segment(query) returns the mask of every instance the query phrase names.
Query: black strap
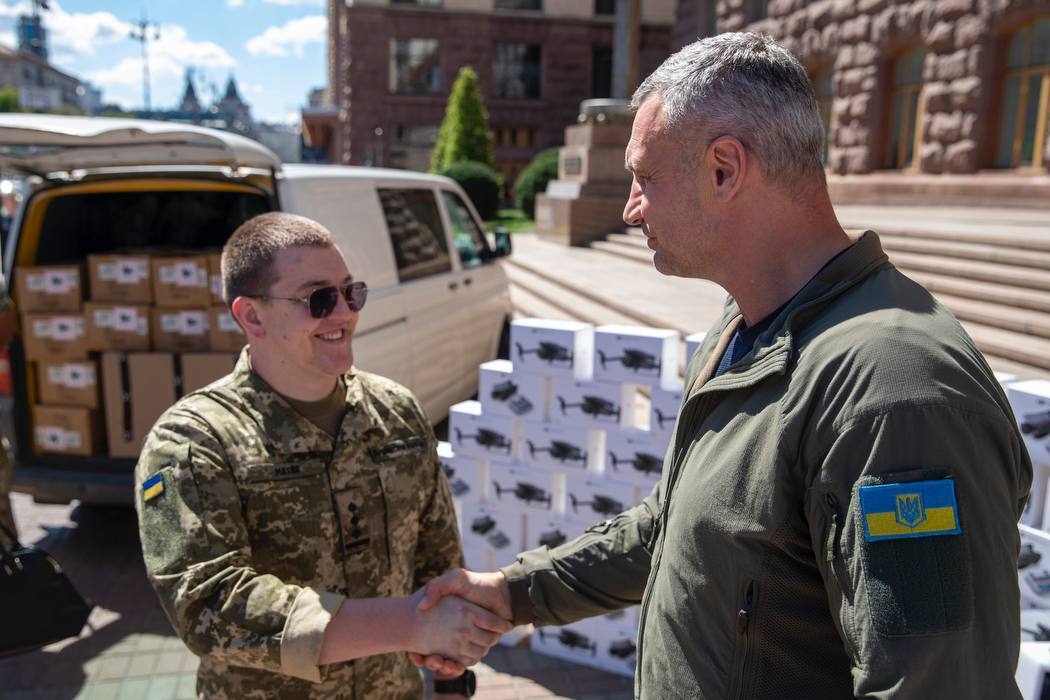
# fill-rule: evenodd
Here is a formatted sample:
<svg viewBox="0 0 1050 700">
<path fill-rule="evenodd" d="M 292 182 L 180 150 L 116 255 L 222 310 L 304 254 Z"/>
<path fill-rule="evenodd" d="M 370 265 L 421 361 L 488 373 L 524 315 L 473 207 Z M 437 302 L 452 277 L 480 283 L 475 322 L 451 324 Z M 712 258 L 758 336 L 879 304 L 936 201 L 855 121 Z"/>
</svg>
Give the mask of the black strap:
<svg viewBox="0 0 1050 700">
<path fill-rule="evenodd" d="M 173 356 L 175 391 L 176 399 L 181 399 L 184 393 L 183 386 L 183 374 L 182 355 L 176 352 Z"/>
<path fill-rule="evenodd" d="M 126 352 L 119 353 L 122 388 L 123 418 L 123 438 L 125 442 L 130 442 L 133 436 L 132 431 L 132 417 L 130 375 L 128 360 L 128 356 Z"/>
</svg>

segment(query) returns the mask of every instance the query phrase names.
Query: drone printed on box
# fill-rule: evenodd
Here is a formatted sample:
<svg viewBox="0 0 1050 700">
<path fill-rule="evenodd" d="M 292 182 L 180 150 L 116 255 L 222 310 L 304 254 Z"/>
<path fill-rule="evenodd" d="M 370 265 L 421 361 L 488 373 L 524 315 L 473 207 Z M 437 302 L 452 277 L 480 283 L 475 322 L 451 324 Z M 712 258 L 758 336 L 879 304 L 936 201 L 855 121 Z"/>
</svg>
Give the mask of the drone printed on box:
<svg viewBox="0 0 1050 700">
<path fill-rule="evenodd" d="M 624 464 L 629 464 L 636 470 L 648 476 L 661 473 L 662 469 L 662 459 L 654 455 L 642 452 L 636 452 L 632 458 L 619 458 L 614 452 L 609 452 L 610 464 L 614 471 L 618 471 L 619 465 Z"/>
<path fill-rule="evenodd" d="M 564 646 L 570 649 L 579 649 L 590 651 L 591 655 L 595 657 L 597 650 L 597 644 L 586 636 L 573 630 L 565 629 L 557 630 L 557 634 L 540 629 L 536 631 L 542 640 L 546 640 L 549 636 L 554 636 L 557 641 Z"/>
<path fill-rule="evenodd" d="M 607 368 L 607 363 L 618 362 L 626 368 L 631 370 L 636 373 L 644 371 L 659 373 L 662 367 L 662 362 L 650 353 L 636 349 L 625 349 L 622 356 L 616 357 L 607 357 L 603 351 L 599 350 L 597 352 L 600 363 L 603 369 Z"/>
<path fill-rule="evenodd" d="M 1050 435 L 1050 411 L 1044 411 L 1038 413 L 1028 414 L 1024 416 L 1020 424 L 1020 428 L 1023 434 L 1030 435 L 1036 439 L 1041 439 Z"/>
<path fill-rule="evenodd" d="M 464 435 L 458 427 L 455 431 L 457 439 L 457 443 L 461 445 L 464 440 L 469 440 L 473 439 L 476 443 L 487 451 L 497 450 L 504 451 L 509 455 L 512 447 L 512 442 L 510 439 L 498 432 L 487 428 L 479 428 L 477 433 L 473 435 Z"/>
<path fill-rule="evenodd" d="M 481 536 L 484 536 L 490 545 L 495 549 L 502 549 L 506 547 L 510 544 L 510 539 L 501 531 L 496 529 L 497 522 L 488 515 L 484 515 L 474 519 L 471 524 L 471 531 Z"/>
<path fill-rule="evenodd" d="M 497 498 L 501 498 L 502 494 L 507 492 L 511 493 L 517 498 L 527 504 L 532 503 L 545 503 L 548 509 L 552 503 L 552 497 L 545 489 L 526 482 L 517 481 L 515 487 L 501 487 L 499 483 L 494 480 L 493 482 Z"/>
<path fill-rule="evenodd" d="M 545 452 L 550 454 L 551 458 L 563 463 L 570 461 L 586 463 L 587 457 L 587 452 L 572 444 L 564 441 L 554 440 L 546 447 L 537 447 L 530 439 L 526 441 L 529 450 L 530 456 L 534 458 L 537 453 Z"/>
<path fill-rule="evenodd" d="M 512 380 L 507 380 L 493 386 L 490 396 L 493 400 L 503 403 L 507 403 L 510 410 L 516 415 L 523 415 L 532 411 L 533 405 L 531 401 L 524 396 L 517 393 L 519 388 Z"/>
<path fill-rule="evenodd" d="M 577 403 L 569 403 L 563 397 L 559 396 L 557 398 L 561 409 L 562 415 L 567 415 L 567 410 L 573 408 L 579 408 L 583 413 L 596 419 L 600 419 L 603 417 L 613 417 L 615 421 L 619 421 L 621 413 L 621 409 L 613 402 L 601 397 L 589 395 L 584 395 L 581 402 Z"/>
<path fill-rule="evenodd" d="M 466 494 L 471 490 L 469 484 L 462 479 L 455 479 L 455 469 L 447 464 L 443 463 L 443 469 L 451 490 L 454 497 L 461 497 Z"/>
<path fill-rule="evenodd" d="M 541 341 L 536 348 L 525 349 L 520 343 L 515 343 L 519 360 L 524 359 L 524 355 L 531 354 L 536 354 L 539 359 L 549 364 L 560 363 L 566 363 L 571 364 L 574 356 L 573 352 L 561 345 L 550 341 Z"/>
<path fill-rule="evenodd" d="M 602 516 L 613 516 L 622 513 L 625 509 L 623 504 L 619 501 L 611 497 L 598 494 L 593 494 L 593 500 L 589 501 L 579 501 L 575 495 L 570 494 L 570 499 L 574 514 L 577 513 L 580 506 L 590 506 L 593 511 Z"/>
</svg>

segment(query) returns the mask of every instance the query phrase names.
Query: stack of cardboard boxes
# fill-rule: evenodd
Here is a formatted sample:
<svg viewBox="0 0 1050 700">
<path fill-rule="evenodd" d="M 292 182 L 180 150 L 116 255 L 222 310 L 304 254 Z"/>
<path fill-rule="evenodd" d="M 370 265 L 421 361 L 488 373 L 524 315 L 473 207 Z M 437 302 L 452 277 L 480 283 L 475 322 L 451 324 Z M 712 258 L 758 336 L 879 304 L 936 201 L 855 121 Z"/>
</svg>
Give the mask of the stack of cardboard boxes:
<svg viewBox="0 0 1050 700">
<path fill-rule="evenodd" d="M 479 399 L 455 405 L 450 409 L 449 442 L 441 451 L 459 513 L 467 567 L 487 571 L 511 562 L 516 552 L 542 546 L 555 547 L 642 501 L 659 480 L 664 456 L 672 435 L 683 392 L 678 372 L 680 339 L 677 331 L 629 326 L 593 326 L 581 323 L 524 318 L 511 324 L 511 361 L 497 360 L 480 366 Z M 627 675 L 634 674 L 637 607 L 599 618 L 534 633 L 530 642 L 536 651 Z"/>
<path fill-rule="evenodd" d="M 36 391 L 33 412 L 34 439 L 37 452 L 136 458 L 148 431 L 161 413 L 183 394 L 203 386 L 229 372 L 245 339 L 222 301 L 218 254 L 156 255 L 143 254 L 89 255 L 86 266 L 70 265 L 16 268 L 15 300 L 22 315 L 22 336 L 26 359 L 33 366 L 27 374 Z"/>
</svg>

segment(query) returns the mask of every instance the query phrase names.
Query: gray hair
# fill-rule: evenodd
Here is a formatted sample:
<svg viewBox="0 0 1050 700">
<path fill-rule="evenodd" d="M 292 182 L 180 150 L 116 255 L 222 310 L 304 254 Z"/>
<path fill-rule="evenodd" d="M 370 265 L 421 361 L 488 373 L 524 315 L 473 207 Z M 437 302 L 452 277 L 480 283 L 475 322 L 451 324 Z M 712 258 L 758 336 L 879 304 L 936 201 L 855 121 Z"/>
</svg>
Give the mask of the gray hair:
<svg viewBox="0 0 1050 700">
<path fill-rule="evenodd" d="M 692 43 L 671 56 L 638 86 L 631 101 L 635 110 L 650 96 L 657 96 L 662 102 L 665 126 L 671 134 L 678 135 L 682 127 L 691 127 L 690 134 L 704 150 L 716 138 L 727 134 L 739 139 L 755 156 L 765 177 L 771 182 L 796 191 L 800 184 L 817 178 L 824 183 L 823 149 L 824 129 L 811 84 L 804 69 L 795 57 L 769 37 L 752 33 L 725 33 Z"/>
</svg>

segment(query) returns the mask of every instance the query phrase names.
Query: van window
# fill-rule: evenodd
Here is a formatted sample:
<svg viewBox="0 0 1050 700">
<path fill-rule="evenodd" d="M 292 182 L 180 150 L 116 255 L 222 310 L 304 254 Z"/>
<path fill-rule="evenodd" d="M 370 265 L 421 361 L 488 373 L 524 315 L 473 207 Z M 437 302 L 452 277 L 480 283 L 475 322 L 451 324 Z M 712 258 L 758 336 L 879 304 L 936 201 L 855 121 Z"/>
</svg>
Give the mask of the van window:
<svg viewBox="0 0 1050 700">
<path fill-rule="evenodd" d="M 378 189 L 379 196 L 394 250 L 400 281 L 404 282 L 451 271 L 451 260 L 434 193 L 430 190 L 418 189 Z"/>
<path fill-rule="evenodd" d="M 475 267 L 483 263 L 482 251 L 488 250 L 488 246 L 484 234 L 475 221 L 466 205 L 458 194 L 443 190 L 442 195 L 449 213 L 454 243 L 460 258 L 463 267 Z"/>
</svg>

